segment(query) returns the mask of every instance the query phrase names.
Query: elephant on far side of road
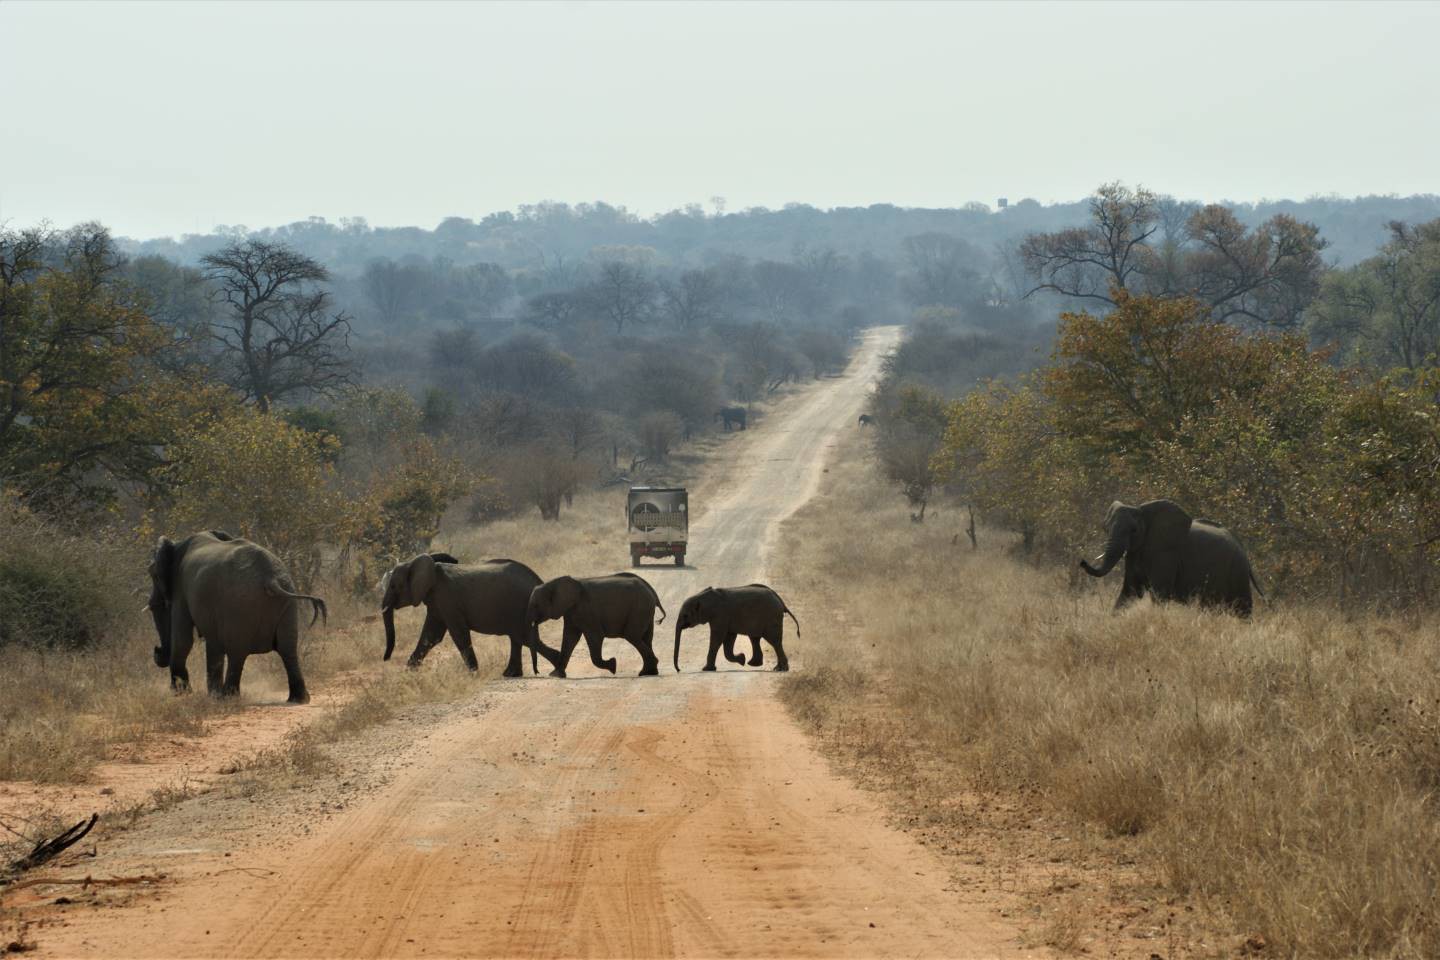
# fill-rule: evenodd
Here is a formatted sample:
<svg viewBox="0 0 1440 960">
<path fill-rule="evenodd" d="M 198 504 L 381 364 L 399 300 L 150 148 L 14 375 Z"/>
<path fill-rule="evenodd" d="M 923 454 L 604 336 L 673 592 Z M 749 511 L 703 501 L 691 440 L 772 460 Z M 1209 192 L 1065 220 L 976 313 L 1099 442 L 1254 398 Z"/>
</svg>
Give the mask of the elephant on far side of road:
<svg viewBox="0 0 1440 960">
<path fill-rule="evenodd" d="M 747 410 L 743 407 L 725 407 L 716 412 L 714 419 L 723 419 L 724 431 L 729 432 L 733 424 L 743 431 L 747 429 Z"/>
<path fill-rule="evenodd" d="M 1222 606 L 1246 618 L 1252 613 L 1251 585 L 1260 590 L 1244 548 L 1230 530 L 1205 520 L 1193 520 L 1185 510 L 1171 500 L 1160 499 L 1133 506 L 1116 501 L 1109 508 L 1105 522 L 1107 537 L 1103 553 L 1092 564 L 1082 559 L 1079 564 L 1091 577 L 1105 577 L 1123 556 L 1125 562 L 1123 586 L 1114 606 L 1118 610 L 1150 591 L 1157 601 L 1197 601 L 1204 606 Z"/>
<path fill-rule="evenodd" d="M 153 584 L 148 607 L 160 639 L 152 655 L 157 666 L 170 669 L 172 687 L 181 691 L 190 687 L 186 664 L 196 633 L 204 640 L 208 692 L 218 695 L 238 695 L 243 668 L 249 655 L 276 652 L 281 658 L 286 672 L 291 703 L 307 703 L 310 697 L 298 662 L 299 600 L 312 604 L 311 624 L 327 615 L 323 599 L 297 592 L 281 560 L 259 544 L 217 530 L 196 533 L 180 542 L 161 537 L 148 569 Z"/>
</svg>

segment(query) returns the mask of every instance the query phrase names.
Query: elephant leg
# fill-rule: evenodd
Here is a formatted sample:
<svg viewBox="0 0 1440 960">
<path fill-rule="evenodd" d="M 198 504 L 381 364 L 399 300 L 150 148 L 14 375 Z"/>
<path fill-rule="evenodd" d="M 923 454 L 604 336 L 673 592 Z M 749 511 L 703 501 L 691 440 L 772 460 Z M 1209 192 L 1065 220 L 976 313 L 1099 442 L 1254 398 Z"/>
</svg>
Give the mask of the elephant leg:
<svg viewBox="0 0 1440 960">
<path fill-rule="evenodd" d="M 470 630 L 464 626 L 452 626 L 449 631 L 450 635 L 455 646 L 466 666 L 472 672 L 478 672 L 478 662 L 472 644 Z M 518 661 L 518 651 L 516 657 Z"/>
<path fill-rule="evenodd" d="M 189 678 L 186 663 L 194 641 L 194 623 L 185 606 L 178 601 L 172 605 L 171 622 L 171 650 L 170 667 L 172 688 L 176 690 L 189 690 Z"/>
<path fill-rule="evenodd" d="M 763 651 L 761 644 L 762 634 L 756 633 L 748 636 L 752 646 L 751 656 L 749 662 L 749 666 L 760 666 L 764 664 Z"/>
<path fill-rule="evenodd" d="M 585 631 L 585 637 L 592 664 L 598 668 L 607 671 L 612 674 L 616 672 L 618 664 L 616 658 L 603 659 L 603 646 L 604 634 L 598 631 Z"/>
<path fill-rule="evenodd" d="M 502 676 L 509 678 L 523 677 L 523 665 L 522 650 L 527 645 L 521 635 L 512 634 L 509 638 L 510 642 L 510 654 Z"/>
<path fill-rule="evenodd" d="M 553 669 L 559 661 L 560 652 L 546 645 L 540 638 L 537 626 L 531 625 L 525 629 L 527 633 L 525 643 L 532 648 L 532 659 L 536 651 L 550 663 Z"/>
<path fill-rule="evenodd" d="M 702 671 L 712 672 L 716 670 L 716 657 L 722 646 L 725 636 L 712 624 L 710 630 L 710 640 L 706 663 Z"/>
<path fill-rule="evenodd" d="M 574 627 L 567 618 L 564 622 L 561 648 L 559 654 L 558 660 L 554 665 L 550 675 L 554 677 L 565 678 L 568 664 L 581 635 L 579 629 Z"/>
<path fill-rule="evenodd" d="M 737 654 L 735 650 L 735 641 L 738 633 L 730 630 L 727 624 L 718 625 L 723 638 L 723 652 L 727 661 L 741 665 L 745 665 L 746 659 L 743 653 Z"/>
<path fill-rule="evenodd" d="M 237 696 L 239 693 L 241 677 L 247 657 L 247 653 L 229 654 L 227 669 L 222 690 L 222 696 Z"/>
<path fill-rule="evenodd" d="M 412 667 L 418 667 L 423 661 L 433 647 L 441 641 L 445 634 L 445 623 L 439 614 L 427 607 L 426 617 L 416 647 L 408 659 L 407 666 Z"/>
<path fill-rule="evenodd" d="M 288 701 L 293 704 L 309 703 L 310 697 L 301 670 L 298 652 L 298 642 L 280 643 L 277 648 L 286 672 L 289 690 Z M 239 673 L 238 668 L 235 675 L 237 692 L 238 691 Z"/>
<path fill-rule="evenodd" d="M 639 676 L 658 676 L 658 659 L 653 651 L 653 642 L 654 624 L 647 624 L 645 631 L 638 640 L 629 640 L 642 656 L 643 664 Z"/>
<path fill-rule="evenodd" d="M 777 672 L 785 672 L 789 670 L 788 659 L 783 646 L 783 625 L 781 630 L 776 633 L 773 639 L 768 640 L 774 650 L 777 659 L 777 663 L 774 669 Z"/>
<path fill-rule="evenodd" d="M 204 640 L 207 680 L 207 691 L 210 695 L 217 696 L 222 695 L 222 682 L 226 659 L 224 651 L 219 640 Z"/>
</svg>

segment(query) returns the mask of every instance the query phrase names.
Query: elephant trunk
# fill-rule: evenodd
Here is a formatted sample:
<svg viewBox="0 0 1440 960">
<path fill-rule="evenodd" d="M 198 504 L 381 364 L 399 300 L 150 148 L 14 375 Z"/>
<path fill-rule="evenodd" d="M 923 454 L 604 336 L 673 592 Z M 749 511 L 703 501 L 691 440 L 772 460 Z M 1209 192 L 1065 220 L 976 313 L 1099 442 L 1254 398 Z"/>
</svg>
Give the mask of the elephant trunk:
<svg viewBox="0 0 1440 960">
<path fill-rule="evenodd" d="M 1111 571 L 1125 552 L 1123 544 L 1116 538 L 1112 537 L 1107 543 L 1104 553 L 1096 559 L 1096 566 L 1092 566 L 1088 561 L 1082 559 L 1080 565 L 1085 572 L 1093 577 L 1104 577 Z"/>
<path fill-rule="evenodd" d="M 383 660 L 387 661 L 391 659 L 395 643 L 394 606 L 388 605 L 382 608 L 382 614 L 385 630 L 386 643 Z"/>
<path fill-rule="evenodd" d="M 146 606 L 152 617 L 159 640 L 158 645 L 154 647 L 152 656 L 157 667 L 166 668 L 170 666 L 171 656 L 171 638 L 170 633 L 171 623 L 169 606 L 164 601 L 163 597 L 155 591 Z"/>
<path fill-rule="evenodd" d="M 677 619 L 675 629 L 674 652 L 674 667 L 677 673 L 680 669 L 679 664 L 679 657 L 682 629 L 679 618 Z"/>
</svg>

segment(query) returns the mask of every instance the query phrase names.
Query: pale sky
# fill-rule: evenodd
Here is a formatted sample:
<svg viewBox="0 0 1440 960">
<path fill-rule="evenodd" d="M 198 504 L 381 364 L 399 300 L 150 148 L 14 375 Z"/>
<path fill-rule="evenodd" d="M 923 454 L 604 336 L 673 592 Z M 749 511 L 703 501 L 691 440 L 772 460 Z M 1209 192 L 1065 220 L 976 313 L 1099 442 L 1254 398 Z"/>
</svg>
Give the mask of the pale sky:
<svg viewBox="0 0 1440 960">
<path fill-rule="evenodd" d="M 1114 179 L 1200 200 L 1440 192 L 1440 3 L 1109 4 L 603 3 L 41 3 L 0 0 L 0 84 L 9 107 L 0 129 L 0 220 L 13 227 L 97 219 L 132 237 L 207 231 L 219 224 L 270 226 L 314 216 L 431 227 L 448 214 L 471 217 L 542 200 L 609 202 L 646 215 L 723 196 L 729 210 L 786 204 L 949 206 L 999 197 L 1073 200 Z"/>
</svg>

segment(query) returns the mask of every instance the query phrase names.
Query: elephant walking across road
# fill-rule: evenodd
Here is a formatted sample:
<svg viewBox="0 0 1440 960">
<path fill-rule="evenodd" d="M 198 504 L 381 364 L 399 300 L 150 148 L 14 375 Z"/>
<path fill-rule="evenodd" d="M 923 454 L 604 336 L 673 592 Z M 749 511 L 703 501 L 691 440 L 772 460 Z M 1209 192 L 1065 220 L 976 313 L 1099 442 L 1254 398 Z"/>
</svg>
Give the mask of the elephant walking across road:
<svg viewBox="0 0 1440 960">
<path fill-rule="evenodd" d="M 607 637 L 623 637 L 641 654 L 643 662 L 640 676 L 658 675 L 658 660 L 653 652 L 654 614 L 658 607 L 662 623 L 666 614 L 652 586 L 642 578 L 628 571 L 607 576 L 587 578 L 559 577 L 535 588 L 531 595 L 526 615 L 527 623 L 535 625 L 547 620 L 563 618 L 563 638 L 558 660 L 550 675 L 563 678 L 575 645 L 583 635 L 587 643 L 592 664 L 613 674 L 617 666 L 616 659 L 603 659 L 603 640 Z"/>
<path fill-rule="evenodd" d="M 510 654 L 503 675 L 509 678 L 523 676 L 522 647 L 531 649 L 532 670 L 538 673 L 537 651 L 555 667 L 559 653 L 540 641 L 537 628 L 525 617 L 531 593 L 542 581 L 528 566 L 509 559 L 493 559 L 477 565 L 459 565 L 451 555 L 422 554 L 393 568 L 383 580 L 382 614 L 386 633 L 385 661 L 390 659 L 395 645 L 394 611 L 398 607 L 425 605 L 426 615 L 417 644 L 408 661 L 410 667 L 420 666 L 427 654 L 448 632 L 467 667 L 474 672 L 478 665 L 469 634 L 473 633 L 506 636 L 510 641 Z"/>
<path fill-rule="evenodd" d="M 1149 591 L 1158 601 L 1197 601 L 1202 605 L 1227 607 L 1244 618 L 1252 613 L 1251 585 L 1262 595 L 1243 547 L 1230 530 L 1205 520 L 1194 520 L 1174 502 L 1162 499 L 1150 501 L 1135 507 L 1116 501 L 1110 506 L 1105 522 L 1107 537 L 1104 551 L 1092 564 L 1082 559 L 1080 564 L 1087 574 L 1098 578 L 1107 575 L 1121 558 L 1125 559 L 1124 582 L 1114 607 L 1118 610 Z"/>
<path fill-rule="evenodd" d="M 153 587 L 148 605 L 160 640 L 153 653 L 155 665 L 169 668 L 174 689 L 189 689 L 187 662 L 197 632 L 205 642 L 207 689 L 212 695 L 238 695 L 245 660 L 252 654 L 278 652 L 286 669 L 290 703 L 308 703 L 309 696 L 300 667 L 298 600 L 312 603 L 312 622 L 327 615 L 323 599 L 295 592 L 294 584 L 280 559 L 263 547 L 221 531 L 198 532 L 178 543 L 162 536 L 148 568 Z"/>
<path fill-rule="evenodd" d="M 679 672 L 679 654 L 682 631 L 704 623 L 710 625 L 710 642 L 705 671 L 715 671 L 717 652 L 723 648 L 726 660 L 743 665 L 747 662 L 744 654 L 735 653 L 734 646 L 737 636 L 744 635 L 751 640 L 752 650 L 749 665 L 763 665 L 762 639 L 770 643 L 777 657 L 776 672 L 788 671 L 788 659 L 783 646 L 783 616 L 788 614 L 796 625 L 797 637 L 800 632 L 798 621 L 777 593 L 764 584 L 751 584 L 746 586 L 723 588 L 708 588 L 684 601 L 675 623 L 674 667 Z"/>
</svg>

